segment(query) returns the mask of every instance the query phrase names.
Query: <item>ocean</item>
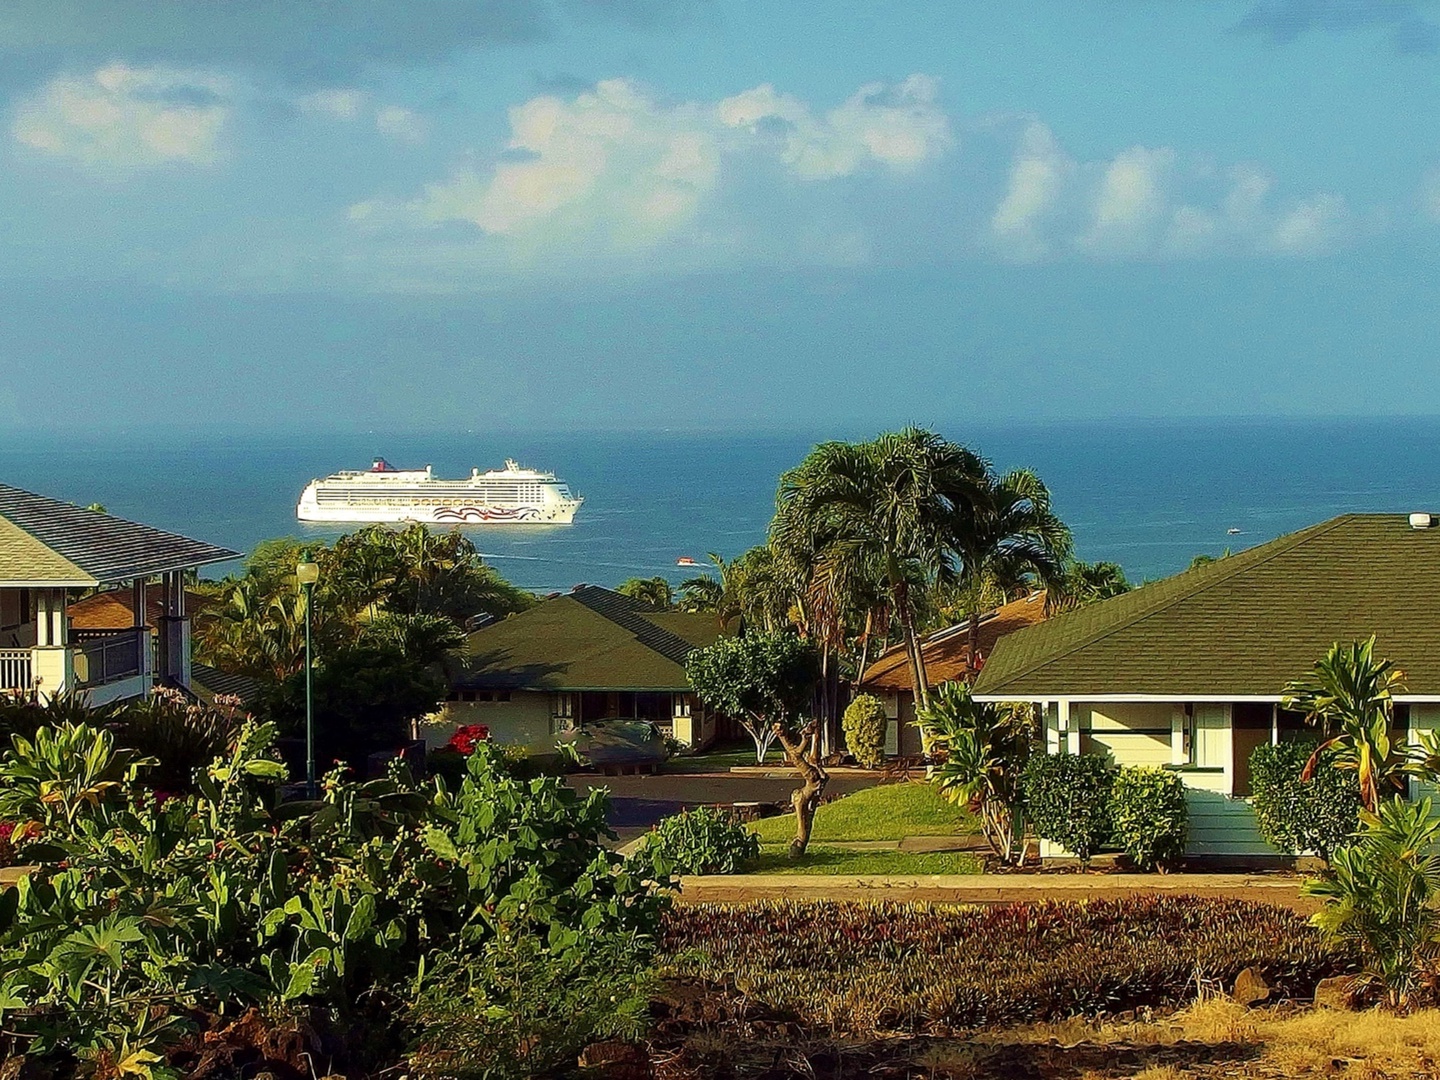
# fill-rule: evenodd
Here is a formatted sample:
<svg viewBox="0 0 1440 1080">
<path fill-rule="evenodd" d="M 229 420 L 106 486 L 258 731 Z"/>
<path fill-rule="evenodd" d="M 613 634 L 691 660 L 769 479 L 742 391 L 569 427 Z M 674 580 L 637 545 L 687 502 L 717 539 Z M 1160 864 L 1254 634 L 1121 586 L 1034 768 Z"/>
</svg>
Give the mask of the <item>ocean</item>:
<svg viewBox="0 0 1440 1080">
<path fill-rule="evenodd" d="M 631 576 L 663 575 L 675 583 L 697 572 L 675 565 L 680 556 L 703 562 L 711 550 L 729 558 L 764 539 L 779 475 L 822 438 L 861 438 L 873 433 L 846 429 L 802 434 L 630 433 L 309 433 L 210 438 L 156 433 L 67 437 L 0 432 L 0 482 L 83 504 L 102 503 L 110 512 L 247 552 L 261 539 L 284 536 L 332 538 L 343 530 L 297 524 L 293 505 L 307 480 L 344 468 L 364 468 L 378 454 L 405 468 L 431 463 L 440 475 L 467 475 L 471 467 L 499 467 L 505 457 L 555 472 L 587 499 L 572 526 L 488 526 L 470 530 L 479 549 L 510 581 L 544 593 L 584 582 L 611 586 Z M 1051 488 L 1056 509 L 1073 529 L 1080 558 L 1116 560 L 1137 583 L 1181 571 L 1196 554 L 1242 549 L 1346 511 L 1440 510 L 1440 422 L 1425 417 L 1363 420 L 1166 420 L 937 425 L 945 435 L 981 451 L 1001 468 L 1034 468 Z"/>
</svg>

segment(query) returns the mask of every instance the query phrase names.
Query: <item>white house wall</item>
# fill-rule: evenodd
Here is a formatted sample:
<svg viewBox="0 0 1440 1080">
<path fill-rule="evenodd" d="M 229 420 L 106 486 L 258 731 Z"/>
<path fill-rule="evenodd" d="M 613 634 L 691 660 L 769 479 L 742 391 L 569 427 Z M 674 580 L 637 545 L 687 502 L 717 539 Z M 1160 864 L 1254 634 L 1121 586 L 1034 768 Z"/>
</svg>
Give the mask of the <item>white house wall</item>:
<svg viewBox="0 0 1440 1080">
<path fill-rule="evenodd" d="M 1195 856 L 1272 856 L 1278 854 L 1259 835 L 1253 811 L 1245 799 L 1232 797 L 1234 774 L 1229 705 L 1222 703 L 1199 703 L 1192 707 L 1195 737 L 1220 766 L 1217 772 L 1186 768 L 1185 705 L 1175 702 L 1089 702 L 1061 700 L 1044 704 L 1046 747 L 1052 754 L 1079 745 L 1081 752 L 1107 755 L 1119 766 L 1173 766 L 1186 787 L 1189 818 L 1187 854 Z M 1044 841 L 1042 856 L 1064 856 L 1066 852 Z M 1436 707 L 1435 719 L 1440 722 L 1440 707 Z"/>
<path fill-rule="evenodd" d="M 545 754 L 553 751 L 558 736 L 552 732 L 552 695 L 547 693 L 517 691 L 510 693 L 510 700 L 501 702 L 447 702 L 431 721 L 422 726 L 422 734 L 429 748 L 444 746 L 460 725 L 483 724 L 489 729 L 491 741 L 501 745 L 525 747 L 531 753 Z"/>
<path fill-rule="evenodd" d="M 1420 736 L 1440 728 L 1440 704 L 1425 703 L 1410 705 L 1410 726 L 1408 734 L 1409 740 L 1413 743 L 1417 742 Z M 1430 797 L 1440 803 L 1440 790 L 1434 785 L 1411 779 L 1412 796 L 1416 798 Z"/>
</svg>

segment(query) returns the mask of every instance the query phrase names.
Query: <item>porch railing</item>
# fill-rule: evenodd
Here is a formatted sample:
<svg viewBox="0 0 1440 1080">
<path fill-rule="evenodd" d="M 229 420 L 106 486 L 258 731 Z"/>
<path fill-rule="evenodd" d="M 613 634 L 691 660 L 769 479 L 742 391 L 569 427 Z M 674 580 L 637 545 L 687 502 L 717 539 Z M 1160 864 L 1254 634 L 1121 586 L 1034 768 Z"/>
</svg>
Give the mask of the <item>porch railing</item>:
<svg viewBox="0 0 1440 1080">
<path fill-rule="evenodd" d="M 72 631 L 73 646 L 76 656 L 85 656 L 84 677 L 77 670 L 77 684 L 82 687 L 92 687 L 139 675 L 143 670 L 142 642 L 146 633 L 143 629 L 118 631 Z"/>
<path fill-rule="evenodd" d="M 29 691 L 33 685 L 32 653 L 30 649 L 0 649 L 0 693 L 9 693 L 17 691 Z"/>
</svg>

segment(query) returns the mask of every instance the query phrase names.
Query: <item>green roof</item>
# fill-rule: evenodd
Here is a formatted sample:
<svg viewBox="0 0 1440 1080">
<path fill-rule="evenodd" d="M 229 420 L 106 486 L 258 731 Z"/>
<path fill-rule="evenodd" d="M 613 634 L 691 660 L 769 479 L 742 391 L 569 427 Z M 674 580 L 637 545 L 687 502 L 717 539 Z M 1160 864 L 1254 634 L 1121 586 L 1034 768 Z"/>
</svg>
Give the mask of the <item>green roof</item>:
<svg viewBox="0 0 1440 1080">
<path fill-rule="evenodd" d="M 85 587 L 146 577 L 163 572 L 197 567 L 240 557 L 238 552 L 5 485 L 0 483 L 0 585 L 11 587 Z"/>
<path fill-rule="evenodd" d="M 457 687 L 473 689 L 519 689 L 549 691 L 616 690 L 684 692 L 690 688 L 683 667 L 685 657 L 694 647 L 712 644 L 720 635 L 715 615 L 655 611 L 642 603 L 598 587 L 582 585 L 568 594 L 551 598 L 526 611 L 474 631 L 468 636 L 464 671 L 453 681 Z"/>
<path fill-rule="evenodd" d="M 1095 695 L 1182 696 L 1277 696 L 1286 682 L 1308 670 L 1334 643 L 1376 636 L 1378 653 L 1393 659 L 1406 674 L 1410 695 L 1440 695 L 1440 528 L 1412 529 L 1405 515 L 1346 515 L 1002 637 L 976 681 L 977 695 L 1026 699 Z"/>
</svg>

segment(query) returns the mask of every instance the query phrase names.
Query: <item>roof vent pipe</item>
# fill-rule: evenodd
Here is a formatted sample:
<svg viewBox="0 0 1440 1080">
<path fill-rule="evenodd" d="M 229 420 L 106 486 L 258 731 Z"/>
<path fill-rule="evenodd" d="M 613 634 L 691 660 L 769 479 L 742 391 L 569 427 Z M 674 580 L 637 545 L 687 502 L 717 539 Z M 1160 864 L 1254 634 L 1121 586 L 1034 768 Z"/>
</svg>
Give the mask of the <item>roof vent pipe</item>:
<svg viewBox="0 0 1440 1080">
<path fill-rule="evenodd" d="M 1424 512 L 1414 512 L 1409 515 L 1409 522 L 1412 529 L 1421 530 L 1432 528 L 1435 524 L 1435 516 L 1430 513 Z"/>
</svg>

